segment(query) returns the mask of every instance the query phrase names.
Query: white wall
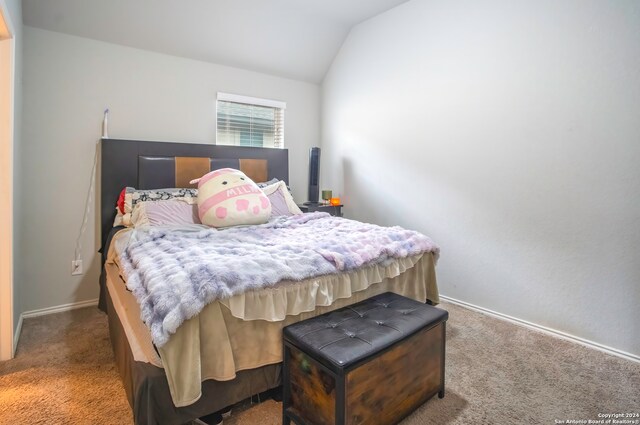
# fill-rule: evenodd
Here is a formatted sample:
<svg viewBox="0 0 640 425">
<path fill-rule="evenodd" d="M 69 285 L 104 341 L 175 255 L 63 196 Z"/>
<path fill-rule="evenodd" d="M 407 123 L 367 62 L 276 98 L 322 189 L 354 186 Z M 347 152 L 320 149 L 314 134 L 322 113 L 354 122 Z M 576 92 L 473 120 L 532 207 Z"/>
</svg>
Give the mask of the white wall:
<svg viewBox="0 0 640 425">
<path fill-rule="evenodd" d="M 398 224 L 425 232 L 441 245 L 442 254 L 437 271 L 442 294 L 640 356 L 640 130 L 640 2 L 584 0 L 545 1 L 449 1 L 413 0 L 354 28 L 338 54 L 323 84 L 322 103 L 323 187 L 342 191 L 348 216 L 387 225 Z"/>
<path fill-rule="evenodd" d="M 213 143 L 215 139 L 215 101 L 217 91 L 286 101 L 285 128 L 285 144 L 290 153 L 290 178 L 296 198 L 302 200 L 305 194 L 308 149 L 319 143 L 319 86 L 218 65 L 164 55 L 28 27 L 25 30 L 23 167 L 20 177 L 24 188 L 21 205 L 22 224 L 17 231 L 23 247 L 16 277 L 23 287 L 23 307 L 25 311 L 96 298 L 98 294 L 99 257 L 97 253 L 99 237 L 93 212 L 83 244 L 85 274 L 79 278 L 70 275 L 76 237 L 81 224 L 95 146 L 99 138 L 103 109 L 110 107 L 109 137 L 205 143 Z"/>
</svg>

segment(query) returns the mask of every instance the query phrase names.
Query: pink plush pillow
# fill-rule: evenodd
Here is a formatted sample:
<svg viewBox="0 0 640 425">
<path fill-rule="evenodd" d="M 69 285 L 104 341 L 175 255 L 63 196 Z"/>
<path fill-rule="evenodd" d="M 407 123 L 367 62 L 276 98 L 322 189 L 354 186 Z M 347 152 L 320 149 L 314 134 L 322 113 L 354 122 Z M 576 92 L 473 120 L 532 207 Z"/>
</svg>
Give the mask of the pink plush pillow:
<svg viewBox="0 0 640 425">
<path fill-rule="evenodd" d="M 210 172 L 201 178 L 190 183 L 198 183 L 198 209 L 199 217 L 202 223 L 214 227 L 224 227 L 265 223 L 271 216 L 271 203 L 267 197 L 252 180 L 239 170 L 229 168 L 225 168 Z"/>
</svg>

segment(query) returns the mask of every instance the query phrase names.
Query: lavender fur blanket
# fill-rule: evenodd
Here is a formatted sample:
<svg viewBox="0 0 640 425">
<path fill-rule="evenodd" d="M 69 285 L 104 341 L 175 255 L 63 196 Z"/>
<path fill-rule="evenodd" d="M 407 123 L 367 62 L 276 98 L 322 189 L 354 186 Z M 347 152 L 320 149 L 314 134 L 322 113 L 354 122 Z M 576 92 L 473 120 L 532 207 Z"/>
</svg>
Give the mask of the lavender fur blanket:
<svg viewBox="0 0 640 425">
<path fill-rule="evenodd" d="M 142 320 L 149 326 L 154 343 L 161 347 L 183 322 L 196 315 L 209 303 L 248 291 L 271 286 L 282 280 L 303 280 L 308 278 L 348 271 L 372 264 L 388 264 L 394 259 L 412 256 L 430 251 L 437 257 L 440 250 L 429 238 L 419 233 L 398 227 L 383 227 L 330 216 L 325 213 L 312 213 L 277 218 L 263 225 L 231 228 L 224 230 L 205 228 L 195 231 L 152 227 L 135 230 L 135 237 L 120 254 L 120 262 L 127 280 L 127 286 L 133 293 L 141 307 Z"/>
</svg>

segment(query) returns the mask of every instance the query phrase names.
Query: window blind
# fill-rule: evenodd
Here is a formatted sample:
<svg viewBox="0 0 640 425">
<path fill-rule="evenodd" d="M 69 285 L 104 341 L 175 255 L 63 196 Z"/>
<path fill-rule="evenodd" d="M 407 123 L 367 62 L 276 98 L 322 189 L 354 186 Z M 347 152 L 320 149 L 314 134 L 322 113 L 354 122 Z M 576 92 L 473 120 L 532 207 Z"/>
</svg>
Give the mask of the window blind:
<svg viewBox="0 0 640 425">
<path fill-rule="evenodd" d="M 217 103 L 217 144 L 243 146 L 284 148 L 284 107 L 262 105 L 253 103 L 245 103 L 222 99 L 219 95 Z M 272 103 L 276 102 L 264 101 Z"/>
</svg>

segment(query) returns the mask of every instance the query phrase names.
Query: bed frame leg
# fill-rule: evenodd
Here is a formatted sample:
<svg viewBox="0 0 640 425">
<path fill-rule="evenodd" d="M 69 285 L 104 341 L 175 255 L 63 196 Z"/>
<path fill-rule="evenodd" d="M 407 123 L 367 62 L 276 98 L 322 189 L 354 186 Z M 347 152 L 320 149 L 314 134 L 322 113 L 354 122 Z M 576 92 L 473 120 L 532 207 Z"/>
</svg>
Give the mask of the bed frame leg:
<svg viewBox="0 0 640 425">
<path fill-rule="evenodd" d="M 442 334 L 441 369 L 441 380 L 440 391 L 438 392 L 438 396 L 441 400 L 445 395 L 445 372 L 446 338 L 446 322 L 442 322 Z"/>
</svg>

